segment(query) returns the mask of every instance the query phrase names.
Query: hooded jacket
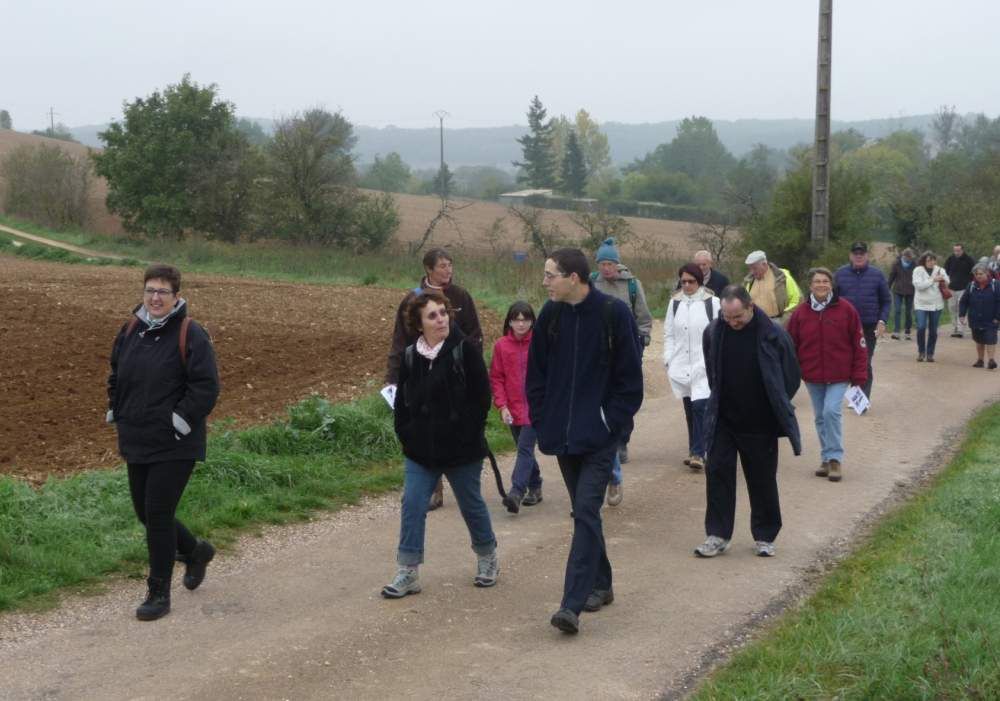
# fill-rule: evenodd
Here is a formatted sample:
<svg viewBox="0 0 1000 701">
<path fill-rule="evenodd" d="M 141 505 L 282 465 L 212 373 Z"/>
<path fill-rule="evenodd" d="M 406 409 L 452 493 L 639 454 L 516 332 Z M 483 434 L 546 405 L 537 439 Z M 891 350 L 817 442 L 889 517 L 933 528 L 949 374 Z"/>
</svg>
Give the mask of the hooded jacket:
<svg viewBox="0 0 1000 701">
<path fill-rule="evenodd" d="M 867 349 L 859 314 L 851 303 L 832 292 L 831 302 L 821 311 L 814 310 L 809 300 L 804 301 L 791 315 L 786 329 L 794 344 L 803 379 L 808 383 L 827 384 L 849 382 L 853 385 L 862 386 L 867 380 Z"/>
<path fill-rule="evenodd" d="M 506 407 L 512 415 L 514 425 L 522 426 L 531 424 L 525 390 L 525 384 L 529 350 L 532 334 L 530 330 L 522 339 L 517 339 L 512 329 L 506 334 L 495 343 L 489 374 L 490 383 L 493 394 L 494 405 L 499 409 Z"/>
<path fill-rule="evenodd" d="M 651 337 L 652 323 L 652 318 L 641 281 L 633 275 L 627 266 L 618 263 L 618 280 L 608 280 L 598 273 L 591 285 L 605 294 L 622 300 L 633 311 L 640 339 Z M 632 307 L 628 288 L 628 279 L 635 279 L 637 291 L 634 308 Z"/>
<path fill-rule="evenodd" d="M 867 264 L 860 269 L 848 264 L 838 268 L 834 275 L 834 282 L 838 295 L 852 304 L 858 312 L 862 325 L 872 325 L 888 319 L 892 299 L 885 276 L 881 270 L 876 267 Z"/>
<path fill-rule="evenodd" d="M 703 334 L 711 321 L 719 316 L 720 306 L 718 298 L 708 288 L 701 286 L 694 295 L 675 294 L 668 303 L 664 326 L 664 352 L 663 359 L 674 395 L 678 398 L 690 397 L 694 401 L 708 398 L 710 394 L 702 345 Z M 709 300 L 712 312 L 711 319 L 707 313 L 705 300 Z"/>
<path fill-rule="evenodd" d="M 529 351 L 526 390 L 532 424 L 537 431 L 539 450 L 548 455 L 582 455 L 606 448 L 631 434 L 634 414 L 640 409 L 643 397 L 643 382 L 635 319 L 625 303 L 616 299 L 611 302 L 611 325 L 613 336 L 613 352 L 606 347 L 604 308 L 608 296 L 591 286 L 587 296 L 577 304 L 549 301 L 543 307 L 536 322 Z M 549 324 L 556 324 L 552 341 Z"/>
<path fill-rule="evenodd" d="M 111 371 L 107 381 L 110 415 L 117 427 L 119 452 L 128 464 L 143 464 L 179 460 L 204 460 L 206 453 L 206 420 L 217 400 L 220 388 L 215 356 L 210 338 L 203 328 L 194 321 L 190 322 L 187 338 L 187 362 L 182 363 L 179 346 L 180 326 L 187 313 L 186 303 L 181 299 L 163 325 L 151 324 L 143 314 L 141 303 L 132 313 L 140 319 L 138 325 L 126 336 L 129 323 L 123 324 L 114 342 L 111 357 Z M 174 413 L 182 420 L 178 425 L 174 418 Z M 183 433 L 185 424 L 189 432 Z"/>
<path fill-rule="evenodd" d="M 779 428 L 779 436 L 789 437 L 795 455 L 801 455 L 801 440 L 794 407 L 791 402 L 801 383 L 801 374 L 790 337 L 758 307 L 754 306 L 754 315 L 757 322 L 757 338 L 758 358 L 765 391 Z M 703 349 L 711 392 L 706 410 L 704 427 L 706 439 L 706 450 L 710 452 L 719 418 L 721 387 L 727 380 L 722 374 L 722 356 L 726 323 L 717 318 L 705 331 L 703 339 Z"/>
<path fill-rule="evenodd" d="M 452 323 L 450 332 L 433 362 L 414 350 L 412 369 L 401 361 L 394 407 L 394 428 L 405 456 L 424 467 L 443 470 L 480 461 L 486 456 L 485 425 L 491 402 L 490 386 L 484 361 L 477 347 Z M 463 343 L 461 369 L 455 366 L 454 347 Z"/>
</svg>

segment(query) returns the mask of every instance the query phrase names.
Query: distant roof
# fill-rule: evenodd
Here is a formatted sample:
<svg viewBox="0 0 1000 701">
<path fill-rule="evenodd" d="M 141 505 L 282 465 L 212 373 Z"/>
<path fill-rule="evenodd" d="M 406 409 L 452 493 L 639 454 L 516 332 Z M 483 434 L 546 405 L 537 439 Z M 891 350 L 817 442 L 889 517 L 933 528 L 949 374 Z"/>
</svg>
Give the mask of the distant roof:
<svg viewBox="0 0 1000 701">
<path fill-rule="evenodd" d="M 519 197 L 542 196 L 550 196 L 554 193 L 552 189 L 528 189 L 519 191 L 503 193 L 499 197 Z"/>
</svg>

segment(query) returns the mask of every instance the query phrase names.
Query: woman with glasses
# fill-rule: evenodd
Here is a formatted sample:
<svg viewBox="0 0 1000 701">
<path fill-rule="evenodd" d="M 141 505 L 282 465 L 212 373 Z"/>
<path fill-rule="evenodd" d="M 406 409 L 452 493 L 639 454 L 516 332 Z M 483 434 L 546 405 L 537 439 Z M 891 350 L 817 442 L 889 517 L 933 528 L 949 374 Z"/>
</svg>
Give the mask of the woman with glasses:
<svg viewBox="0 0 1000 701">
<path fill-rule="evenodd" d="M 681 289 L 672 298 L 668 305 L 664 326 L 664 362 L 674 396 L 683 400 L 688 432 L 688 456 L 683 463 L 694 469 L 703 469 L 705 464 L 705 438 L 703 428 L 705 410 L 710 393 L 703 352 L 702 338 L 705 328 L 719 315 L 720 303 L 712 291 L 703 285 L 704 275 L 698 265 L 691 263 L 682 267 L 679 271 Z"/>
<path fill-rule="evenodd" d="M 404 313 L 404 322 L 417 340 L 403 351 L 394 406 L 394 427 L 404 455 L 404 483 L 396 576 L 380 591 L 385 598 L 401 598 L 421 591 L 417 567 L 423 562 L 426 519 L 431 494 L 442 475 L 447 477 L 470 534 L 472 549 L 477 556 L 477 572 L 472 583 L 478 587 L 491 587 L 496 583 L 499 570 L 496 552 L 496 542 L 488 510 L 481 494 L 480 478 L 483 460 L 486 456 L 485 425 L 491 402 L 490 384 L 482 354 L 454 324 L 450 302 L 442 293 L 429 289 L 410 298 Z"/>
<path fill-rule="evenodd" d="M 171 581 L 175 559 L 185 563 L 184 586 L 191 591 L 199 587 L 215 551 L 211 544 L 195 537 L 174 515 L 196 461 L 206 459 L 206 421 L 219 395 L 219 379 L 212 342 L 205 330 L 187 316 L 187 302 L 178 296 L 182 274 L 170 265 L 154 265 L 145 270 L 142 302 L 133 310 L 133 317 L 121 327 L 113 346 L 108 387 L 109 407 L 106 421 L 116 424 L 120 454 L 127 464 L 130 493 L 136 515 L 145 527 L 149 561 L 147 597 L 135 612 L 138 620 L 155 620 L 169 613 Z"/>
</svg>

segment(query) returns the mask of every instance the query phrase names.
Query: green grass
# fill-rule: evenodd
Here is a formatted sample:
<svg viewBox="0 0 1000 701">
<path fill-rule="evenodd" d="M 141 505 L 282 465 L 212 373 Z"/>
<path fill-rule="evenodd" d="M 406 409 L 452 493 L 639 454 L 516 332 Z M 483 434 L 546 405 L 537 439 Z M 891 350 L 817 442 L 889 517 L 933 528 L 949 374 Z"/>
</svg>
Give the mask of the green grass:
<svg viewBox="0 0 1000 701">
<path fill-rule="evenodd" d="M 333 405 L 315 395 L 289 408 L 286 420 L 237 432 L 219 421 L 212 427 L 207 462 L 198 466 L 181 502 L 178 515 L 196 533 L 224 546 L 241 533 L 263 524 L 277 524 L 303 520 L 321 510 L 334 510 L 367 494 L 376 494 L 402 486 L 402 456 L 393 430 L 391 412 L 377 393 L 352 403 Z M 92 586 L 114 572 L 139 577 L 145 572 L 146 553 L 143 533 L 133 513 L 124 468 L 86 472 L 67 478 L 52 478 L 37 490 L 11 477 L 0 477 L 0 610 L 54 605 L 60 589 Z M 486 434 L 493 451 L 509 451 L 514 445 L 508 429 L 500 422 L 497 413 L 492 411 Z M 493 499 L 492 478 L 484 473 L 484 494 Z"/>
<path fill-rule="evenodd" d="M 743 650 L 705 682 L 693 699 L 1000 699 L 1000 481 L 996 458 L 1000 437 L 1000 403 L 981 412 L 969 425 L 967 436 L 957 456 L 926 491 L 886 519 L 859 551 L 843 561 L 802 608 L 785 616 L 775 628 Z"/>
<path fill-rule="evenodd" d="M 133 266 L 140 265 L 139 261 L 129 258 L 125 258 L 120 260 L 103 258 L 90 258 L 82 256 L 67 250 L 30 242 L 15 242 L 15 238 L 0 231 L 0 254 L 4 253 L 42 261 L 106 266 L 110 265 Z"/>
</svg>

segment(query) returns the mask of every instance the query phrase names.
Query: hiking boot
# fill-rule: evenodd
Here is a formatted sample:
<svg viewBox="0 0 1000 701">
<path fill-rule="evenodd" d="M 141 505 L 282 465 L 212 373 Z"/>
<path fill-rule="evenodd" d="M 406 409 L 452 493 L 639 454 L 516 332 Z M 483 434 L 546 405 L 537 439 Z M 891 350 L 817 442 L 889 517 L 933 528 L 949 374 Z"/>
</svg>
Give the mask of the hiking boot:
<svg viewBox="0 0 1000 701">
<path fill-rule="evenodd" d="M 760 557 L 773 557 L 775 554 L 775 547 L 773 542 L 761 541 L 755 541 L 754 550 L 756 555 Z"/>
<path fill-rule="evenodd" d="M 185 557 L 184 561 L 186 566 L 183 581 L 184 587 L 192 591 L 198 588 L 205 578 L 207 566 L 215 556 L 215 548 L 207 541 L 198 539 L 195 547 L 191 554 Z"/>
<path fill-rule="evenodd" d="M 832 482 L 839 482 L 842 478 L 840 461 L 836 460 L 829 460 L 829 472 L 828 479 Z"/>
<path fill-rule="evenodd" d="M 923 354 L 919 354 L 917 360 L 917 362 L 924 362 L 925 360 L 925 355 Z"/>
<path fill-rule="evenodd" d="M 607 504 L 610 506 L 617 506 L 623 501 L 623 494 L 622 485 L 620 484 L 609 484 L 607 491 Z"/>
<path fill-rule="evenodd" d="M 629 459 L 628 453 L 628 449 L 627 445 L 621 445 L 618 449 L 618 453 L 619 461 L 622 465 L 628 463 Z"/>
<path fill-rule="evenodd" d="M 594 589 L 588 597 L 584 605 L 583 610 L 590 612 L 594 612 L 599 611 L 602 607 L 613 603 L 614 599 L 613 589 L 603 590 Z"/>
<path fill-rule="evenodd" d="M 930 355 L 929 355 L 927 356 L 926 357 L 926 362 L 931 363 L 935 362 L 934 356 Z"/>
<path fill-rule="evenodd" d="M 830 465 L 829 461 L 823 461 L 820 467 L 816 470 L 814 474 L 819 477 L 827 477 L 830 473 Z"/>
<path fill-rule="evenodd" d="M 551 624 L 563 632 L 569 634 L 576 634 L 579 630 L 579 617 L 572 611 L 565 608 L 560 608 L 550 619 Z"/>
<path fill-rule="evenodd" d="M 974 368 L 982 368 L 984 367 L 984 363 L 983 359 L 979 359 L 971 366 Z"/>
<path fill-rule="evenodd" d="M 690 457 L 688 464 L 690 468 L 696 470 L 700 470 L 704 469 L 705 465 L 704 459 L 700 456 L 695 455 Z"/>
<path fill-rule="evenodd" d="M 897 333 L 892 333 L 890 337 L 894 340 L 900 340 L 900 335 Z"/>
<path fill-rule="evenodd" d="M 521 503 L 524 506 L 533 506 L 543 501 L 542 488 L 538 487 L 539 488 L 529 488 Z"/>
<path fill-rule="evenodd" d="M 508 493 L 506 497 L 503 498 L 502 502 L 509 513 L 514 514 L 519 513 L 521 502 L 522 504 L 523 497 L 522 493 L 518 490 L 512 488 Z"/>
<path fill-rule="evenodd" d="M 694 550 L 695 555 L 705 558 L 714 557 L 723 553 L 729 548 L 731 541 L 714 535 L 709 535 L 701 545 L 697 546 Z"/>
<path fill-rule="evenodd" d="M 992 359 L 990 359 L 987 365 L 987 369 L 992 370 L 996 369 L 997 368 L 997 364 L 996 360 Z"/>
<path fill-rule="evenodd" d="M 166 579 L 150 577 L 147 580 L 147 595 L 145 600 L 136 610 L 137 620 L 150 621 L 156 620 L 168 614 L 170 610 L 170 581 Z"/>
<path fill-rule="evenodd" d="M 383 587 L 380 594 L 385 598 L 395 599 L 402 598 L 409 594 L 417 594 L 421 592 L 421 587 L 419 583 L 418 567 L 410 567 L 400 566 L 395 576 L 391 583 Z"/>
<path fill-rule="evenodd" d="M 443 482 L 440 478 L 429 500 L 428 511 L 433 511 L 443 506 Z"/>
<path fill-rule="evenodd" d="M 478 556 L 477 563 L 477 574 L 474 579 L 474 586 L 483 588 L 491 587 L 496 584 L 499 571 L 499 565 L 495 550 L 492 554 Z"/>
<path fill-rule="evenodd" d="M 690 466 L 690 462 L 692 457 L 694 456 L 690 455 L 683 460 L 683 464 L 686 466 Z"/>
</svg>

